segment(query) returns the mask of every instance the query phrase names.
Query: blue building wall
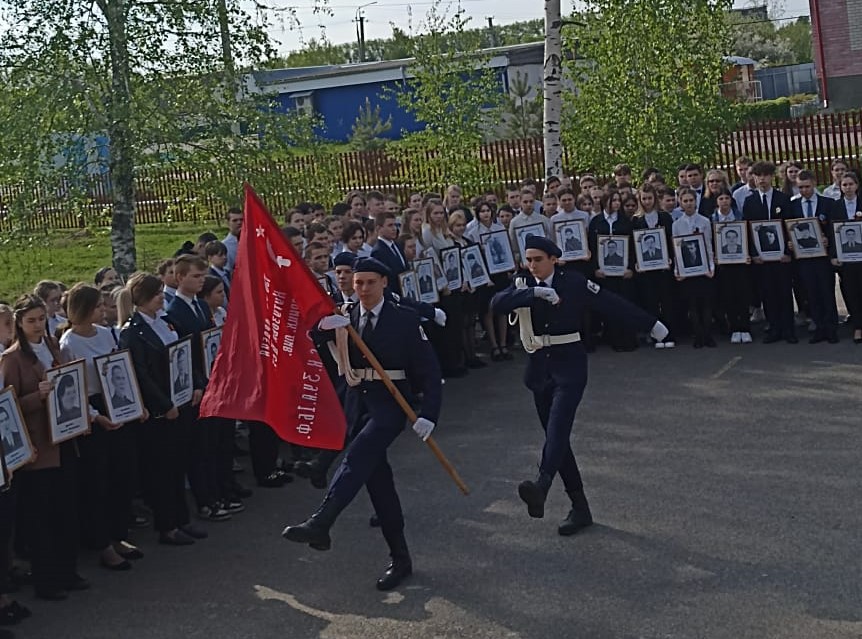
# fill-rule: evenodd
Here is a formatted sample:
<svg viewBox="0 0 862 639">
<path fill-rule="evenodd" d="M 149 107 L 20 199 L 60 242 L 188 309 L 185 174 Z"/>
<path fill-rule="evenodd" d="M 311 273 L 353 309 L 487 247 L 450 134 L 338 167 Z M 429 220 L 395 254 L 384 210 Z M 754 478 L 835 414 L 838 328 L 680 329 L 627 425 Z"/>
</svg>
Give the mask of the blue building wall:
<svg viewBox="0 0 862 639">
<path fill-rule="evenodd" d="M 818 94 L 818 89 L 815 68 L 813 63 L 760 68 L 755 71 L 755 79 L 761 82 L 763 99 L 769 100 L 804 93 Z"/>
<path fill-rule="evenodd" d="M 369 99 L 372 110 L 380 105 L 380 117 L 384 122 L 391 117 L 391 129 L 383 136 L 392 139 L 399 139 L 404 131 L 411 132 L 419 131 L 424 127 L 417 122 L 413 114 L 401 108 L 392 93 L 401 89 L 399 80 L 314 89 L 311 93 L 312 107 L 323 120 L 326 129 L 317 133 L 332 141 L 345 142 L 349 140 L 355 120 L 359 114 L 360 108 L 364 108 L 366 98 Z M 281 110 L 285 112 L 296 108 L 296 101 L 289 92 L 280 94 L 275 98 Z M 500 69 L 498 90 L 505 93 L 507 84 L 505 70 Z"/>
</svg>

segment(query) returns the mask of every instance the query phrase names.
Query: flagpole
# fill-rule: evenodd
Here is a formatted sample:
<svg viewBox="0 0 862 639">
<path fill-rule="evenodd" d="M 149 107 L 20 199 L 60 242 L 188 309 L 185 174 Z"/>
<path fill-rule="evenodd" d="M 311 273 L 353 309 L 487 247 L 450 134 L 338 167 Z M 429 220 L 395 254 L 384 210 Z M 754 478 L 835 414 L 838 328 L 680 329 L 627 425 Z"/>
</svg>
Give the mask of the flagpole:
<svg viewBox="0 0 862 639">
<path fill-rule="evenodd" d="M 362 354 L 368 361 L 399 405 L 411 423 L 415 422 L 418 418 L 413 409 L 386 373 L 384 369 L 375 356 L 361 338 L 359 334 L 351 324 L 347 329 L 350 336 Z M 465 495 L 469 495 L 469 490 L 457 471 L 430 435 L 425 441 L 433 453 L 460 490 Z"/>
</svg>

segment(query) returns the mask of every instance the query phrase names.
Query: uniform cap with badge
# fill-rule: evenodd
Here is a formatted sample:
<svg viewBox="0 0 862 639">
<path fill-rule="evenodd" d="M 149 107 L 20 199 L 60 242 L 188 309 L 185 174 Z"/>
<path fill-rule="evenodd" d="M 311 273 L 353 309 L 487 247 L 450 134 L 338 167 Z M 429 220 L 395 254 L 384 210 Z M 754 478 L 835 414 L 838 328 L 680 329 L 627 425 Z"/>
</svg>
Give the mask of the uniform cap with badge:
<svg viewBox="0 0 862 639">
<path fill-rule="evenodd" d="M 540 250 L 551 256 L 559 258 L 562 256 L 562 251 L 558 246 L 546 238 L 536 235 L 530 235 L 525 241 L 525 250 L 532 249 Z"/>
</svg>

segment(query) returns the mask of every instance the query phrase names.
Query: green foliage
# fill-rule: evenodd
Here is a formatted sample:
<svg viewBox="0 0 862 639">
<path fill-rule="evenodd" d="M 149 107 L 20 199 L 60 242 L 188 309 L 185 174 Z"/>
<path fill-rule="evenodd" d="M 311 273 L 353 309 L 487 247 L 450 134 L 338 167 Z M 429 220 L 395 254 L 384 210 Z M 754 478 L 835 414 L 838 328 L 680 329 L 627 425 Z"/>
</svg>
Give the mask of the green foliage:
<svg viewBox="0 0 862 639">
<path fill-rule="evenodd" d="M 381 116 L 381 108 L 379 104 L 372 110 L 370 99 L 366 97 L 365 104 L 360 107 L 358 115 L 353 125 L 350 139 L 351 147 L 357 150 L 365 151 L 383 148 L 387 142 L 383 135 L 392 129 L 392 120 L 391 116 L 384 122 Z"/>
<path fill-rule="evenodd" d="M 729 109 L 717 90 L 722 80 L 723 54 L 727 49 L 727 24 L 725 16 L 730 0 L 589 0 L 587 12 L 577 16 L 587 24 L 577 30 L 564 30 L 564 49 L 574 50 L 576 43 L 578 60 L 564 54 L 564 63 L 569 78 L 573 79 L 576 91 L 564 93 L 563 140 L 578 168 L 608 171 L 619 161 L 634 166 L 655 166 L 668 172 L 685 160 L 702 160 L 713 155 L 717 133 L 728 124 Z"/>
<path fill-rule="evenodd" d="M 814 61 L 812 42 L 812 31 L 810 19 L 806 18 L 800 18 L 795 22 L 782 26 L 777 31 L 777 36 L 786 42 L 792 54 L 794 63 L 796 64 L 809 63 Z"/>
<path fill-rule="evenodd" d="M 415 39 L 412 54 L 414 61 L 408 68 L 409 77 L 399 91 L 393 92 L 397 103 L 426 127 L 423 131 L 408 134 L 391 148 L 394 154 L 407 160 L 409 168 L 402 180 L 414 188 L 437 188 L 446 183 L 455 182 L 470 190 L 487 184 L 490 171 L 480 155 L 480 146 L 486 134 L 498 120 L 499 108 L 502 99 L 501 82 L 498 72 L 488 66 L 489 57 L 481 54 L 462 54 L 472 36 L 465 28 L 469 20 L 461 10 L 449 17 L 435 5 L 428 13 L 423 33 Z"/>
<path fill-rule="evenodd" d="M 751 58 L 765 66 L 775 66 L 813 62 L 811 24 L 807 18 L 801 18 L 794 22 L 776 28 L 776 22 L 759 20 L 755 18 L 741 19 L 733 14 L 729 20 L 732 42 L 731 50 L 733 54 Z"/>
<path fill-rule="evenodd" d="M 534 96 L 530 99 L 529 94 L 532 88 L 526 76 L 522 76 L 520 72 L 516 72 L 515 78 L 510 78 L 508 95 L 504 97 L 501 112 L 505 126 L 505 134 L 510 139 L 525 138 L 542 136 L 543 131 L 543 96 L 538 86 Z"/>
<path fill-rule="evenodd" d="M 732 106 L 735 118 L 738 123 L 743 123 L 747 121 L 755 121 L 773 119 L 786 119 L 790 118 L 791 110 L 791 98 L 783 97 L 778 99 L 749 103 L 737 103 Z"/>
<path fill-rule="evenodd" d="M 42 279 L 53 279 L 71 285 L 79 281 L 91 281 L 98 269 L 111 263 L 111 247 L 108 230 L 104 229 L 83 229 L 73 233 L 61 232 L 25 232 L 13 240 L 9 234 L 3 234 L 0 245 L 0 299 L 7 302 L 32 289 L 36 282 Z M 185 240 L 195 240 L 202 232 L 211 231 L 222 238 L 227 231 L 215 224 L 160 224 L 156 225 L 138 225 L 137 230 L 137 239 L 140 269 L 152 271 L 162 259 L 172 256 Z"/>
</svg>

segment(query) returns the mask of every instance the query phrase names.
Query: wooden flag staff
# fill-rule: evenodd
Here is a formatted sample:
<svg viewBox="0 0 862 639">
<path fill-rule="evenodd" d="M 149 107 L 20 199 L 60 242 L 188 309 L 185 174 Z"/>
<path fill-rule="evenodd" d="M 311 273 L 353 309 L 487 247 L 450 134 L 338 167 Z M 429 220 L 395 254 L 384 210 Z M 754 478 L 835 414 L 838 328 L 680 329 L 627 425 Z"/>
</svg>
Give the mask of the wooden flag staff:
<svg viewBox="0 0 862 639">
<path fill-rule="evenodd" d="M 349 335 L 363 355 L 368 361 L 399 405 L 411 423 L 415 422 L 418 417 L 413 409 L 386 373 L 383 367 L 352 325 L 348 325 L 347 330 Z M 430 435 L 425 441 L 433 453 L 460 490 L 465 495 L 469 495 L 469 489 L 463 481 L 456 470 L 443 453 Z"/>
</svg>

